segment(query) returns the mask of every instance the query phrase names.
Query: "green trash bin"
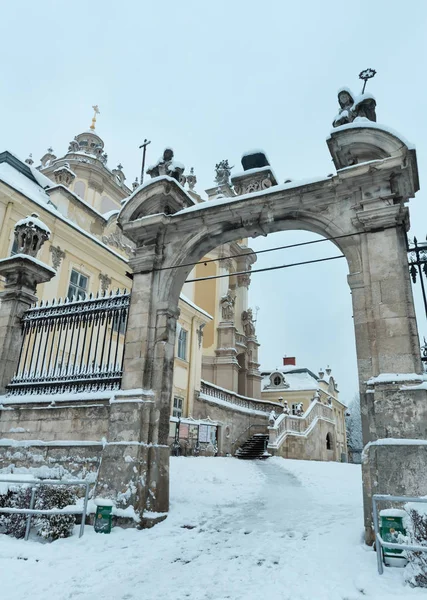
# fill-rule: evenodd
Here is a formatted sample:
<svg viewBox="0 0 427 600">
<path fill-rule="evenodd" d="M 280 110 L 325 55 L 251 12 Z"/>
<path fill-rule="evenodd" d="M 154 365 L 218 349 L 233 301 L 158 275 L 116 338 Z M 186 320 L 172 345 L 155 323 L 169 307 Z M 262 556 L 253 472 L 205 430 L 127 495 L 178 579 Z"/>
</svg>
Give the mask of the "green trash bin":
<svg viewBox="0 0 427 600">
<path fill-rule="evenodd" d="M 96 499 L 95 502 L 96 506 L 96 510 L 94 524 L 94 528 L 95 532 L 100 533 L 104 533 L 108 534 L 111 533 L 112 525 L 112 512 L 113 504 L 110 500 L 102 499 Z"/>
<path fill-rule="evenodd" d="M 385 509 L 380 512 L 380 534 L 383 540 L 398 544 L 398 534 L 401 533 L 406 536 L 406 531 L 403 524 L 403 521 L 407 514 L 404 510 L 394 509 Z M 404 567 L 408 562 L 403 550 L 384 547 L 383 548 L 383 558 L 385 565 L 392 566 Z"/>
</svg>

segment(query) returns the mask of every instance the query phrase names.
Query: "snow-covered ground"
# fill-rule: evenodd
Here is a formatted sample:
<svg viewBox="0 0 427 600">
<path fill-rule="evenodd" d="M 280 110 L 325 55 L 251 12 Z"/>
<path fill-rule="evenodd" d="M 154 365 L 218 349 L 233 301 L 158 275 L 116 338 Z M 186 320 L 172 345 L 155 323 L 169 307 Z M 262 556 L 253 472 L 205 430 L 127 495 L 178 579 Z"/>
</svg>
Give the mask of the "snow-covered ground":
<svg viewBox="0 0 427 600">
<path fill-rule="evenodd" d="M 0 598 L 7 600 L 242 600 L 363 600 L 367 598 L 375 600 L 410 600 L 427 595 L 425 591 L 404 585 L 402 570 L 388 568 L 381 578 L 376 572 L 376 554 L 362 543 L 363 529 L 360 467 L 353 465 L 284 460 L 276 457 L 265 461 L 241 461 L 231 458 L 199 458 L 171 458 L 171 511 L 167 520 L 150 530 L 143 531 L 114 529 L 111 535 L 96 534 L 88 526 L 83 538 L 74 537 L 49 544 L 33 541 L 25 542 L 0 535 Z"/>
</svg>

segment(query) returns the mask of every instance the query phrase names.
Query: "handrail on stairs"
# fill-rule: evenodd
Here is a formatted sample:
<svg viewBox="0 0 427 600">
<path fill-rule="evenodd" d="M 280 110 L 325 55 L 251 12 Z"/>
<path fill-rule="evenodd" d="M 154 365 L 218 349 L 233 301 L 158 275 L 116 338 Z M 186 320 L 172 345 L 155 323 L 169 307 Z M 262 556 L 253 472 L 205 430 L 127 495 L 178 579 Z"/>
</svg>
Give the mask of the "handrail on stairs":
<svg viewBox="0 0 427 600">
<path fill-rule="evenodd" d="M 237 448 L 235 448 L 235 444 L 240 441 L 241 441 L 242 436 L 251 430 L 252 428 L 257 427 L 263 429 L 266 433 L 268 435 L 267 429 L 267 425 L 257 424 L 252 424 L 249 426 L 240 433 L 231 443 L 231 450 L 232 455 L 234 455 Z M 242 445 L 240 442 L 238 446 Z M 246 439 L 250 438 L 249 437 L 248 435 Z"/>
</svg>

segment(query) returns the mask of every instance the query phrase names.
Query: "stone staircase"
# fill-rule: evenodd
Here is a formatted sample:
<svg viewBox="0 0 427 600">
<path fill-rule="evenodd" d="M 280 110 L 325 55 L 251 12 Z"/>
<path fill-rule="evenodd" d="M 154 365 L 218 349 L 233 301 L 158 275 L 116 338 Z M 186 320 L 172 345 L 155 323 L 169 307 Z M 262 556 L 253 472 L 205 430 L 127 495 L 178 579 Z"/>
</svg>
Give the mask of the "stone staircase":
<svg viewBox="0 0 427 600">
<path fill-rule="evenodd" d="M 252 459 L 267 459 L 270 455 L 266 450 L 269 437 L 267 434 L 255 434 L 250 438 L 237 450 L 235 454 L 236 458 L 249 460 Z"/>
</svg>

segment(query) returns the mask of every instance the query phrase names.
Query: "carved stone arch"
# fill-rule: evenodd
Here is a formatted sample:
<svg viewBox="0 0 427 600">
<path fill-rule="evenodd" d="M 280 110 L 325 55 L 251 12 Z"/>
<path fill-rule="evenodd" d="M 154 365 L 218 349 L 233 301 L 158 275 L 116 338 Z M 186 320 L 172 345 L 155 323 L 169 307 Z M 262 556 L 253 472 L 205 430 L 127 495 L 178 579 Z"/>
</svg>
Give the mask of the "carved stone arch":
<svg viewBox="0 0 427 600">
<path fill-rule="evenodd" d="M 379 493 L 406 492 L 413 495 L 427 494 L 427 483 L 420 484 L 408 457 L 427 469 L 426 458 L 418 454 L 420 447 L 402 443 L 407 439 L 425 439 L 427 416 L 426 389 L 420 385 L 424 380 L 407 258 L 406 233 L 409 226 L 407 203 L 419 188 L 415 151 L 394 133 L 372 125 L 354 122 L 351 126 L 337 127 L 327 142 L 338 174 L 334 176 L 273 186 L 266 190 L 236 197 L 214 200 L 197 206 L 176 181 L 167 177 L 157 178 L 137 190 L 124 205 L 118 219 L 124 235 L 135 243 L 136 251 L 129 263 L 134 275 L 126 336 L 122 385 L 124 402 L 137 401 L 141 406 L 135 430 L 135 441 L 140 445 L 139 472 L 135 474 L 135 488 L 144 487 L 136 499 L 134 494 L 129 500 L 141 512 L 167 513 L 168 509 L 168 437 L 178 299 L 182 287 L 193 265 L 211 250 L 227 242 L 290 229 L 303 229 L 331 238 L 345 256 L 349 267 L 348 283 L 351 287 L 364 436 L 364 444 L 370 442 L 363 467 L 366 538 L 372 541 L 371 498 L 374 482 Z M 112 458 L 104 457 L 98 483 L 101 491 L 108 478 L 102 476 L 118 464 L 113 445 L 109 444 L 106 451 Z M 125 438 L 113 431 L 118 440 L 129 439 L 129 421 L 122 418 Z M 402 444 L 388 446 L 374 441 L 399 437 Z M 399 481 L 399 491 L 386 487 Z M 172 209 L 168 216 L 163 213 L 167 206 Z M 377 376 L 394 374 L 390 380 Z"/>
</svg>

